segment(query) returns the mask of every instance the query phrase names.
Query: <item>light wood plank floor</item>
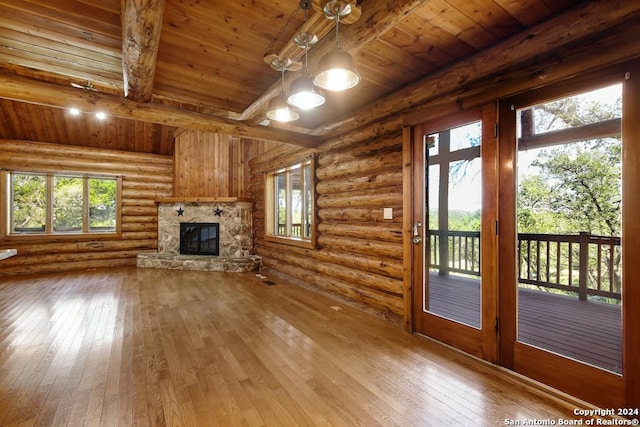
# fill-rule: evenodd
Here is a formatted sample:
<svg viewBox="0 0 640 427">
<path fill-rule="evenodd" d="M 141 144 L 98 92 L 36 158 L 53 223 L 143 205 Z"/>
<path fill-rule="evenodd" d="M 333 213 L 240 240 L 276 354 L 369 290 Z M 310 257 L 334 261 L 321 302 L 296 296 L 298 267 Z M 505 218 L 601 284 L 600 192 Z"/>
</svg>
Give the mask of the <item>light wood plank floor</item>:
<svg viewBox="0 0 640 427">
<path fill-rule="evenodd" d="M 187 272 L 133 268 L 0 279 L 0 425 L 209 426 L 304 426 L 308 425 L 361 426 L 391 425 L 414 426 L 504 426 L 504 419 L 577 419 L 571 414 L 576 404 L 541 393 L 502 371 L 323 296 L 269 277 L 276 285 L 268 285 L 252 273 Z"/>
</svg>

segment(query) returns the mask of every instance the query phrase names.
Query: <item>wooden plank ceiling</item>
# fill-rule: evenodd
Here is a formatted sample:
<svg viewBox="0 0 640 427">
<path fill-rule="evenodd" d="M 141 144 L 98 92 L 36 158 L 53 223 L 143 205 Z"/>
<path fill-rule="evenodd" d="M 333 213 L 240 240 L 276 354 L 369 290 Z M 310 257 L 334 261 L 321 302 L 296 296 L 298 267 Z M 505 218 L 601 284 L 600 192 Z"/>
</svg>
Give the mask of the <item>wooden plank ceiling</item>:
<svg viewBox="0 0 640 427">
<path fill-rule="evenodd" d="M 319 12 L 321 0 L 315 0 L 306 20 L 297 0 L 209 0 L 205 1 L 151 0 L 0 0 L 0 99 L 0 138 L 36 140 L 168 154 L 173 151 L 172 133 L 180 127 L 209 128 L 250 137 L 310 145 L 336 123 L 403 88 L 475 55 L 513 36 L 586 2 L 570 0 L 370 0 L 352 1 L 362 14 L 354 23 L 341 25 L 340 46 L 353 55 L 362 78 L 358 86 L 340 94 L 328 93 L 326 104 L 304 115 L 294 125 L 264 124 L 264 112 L 269 100 L 280 91 L 280 75 L 263 60 L 270 44 L 273 52 L 299 60 L 303 52 L 291 42 L 303 26 L 326 35 L 309 52 L 309 67 L 312 73 L 322 55 L 335 46 L 334 25 Z M 72 117 L 65 109 L 75 98 L 82 109 L 105 107 L 110 117 L 101 123 L 88 114 Z M 287 72 L 287 85 L 300 73 Z M 32 85 L 35 79 L 46 84 Z M 87 90 L 70 85 L 91 87 Z"/>
</svg>

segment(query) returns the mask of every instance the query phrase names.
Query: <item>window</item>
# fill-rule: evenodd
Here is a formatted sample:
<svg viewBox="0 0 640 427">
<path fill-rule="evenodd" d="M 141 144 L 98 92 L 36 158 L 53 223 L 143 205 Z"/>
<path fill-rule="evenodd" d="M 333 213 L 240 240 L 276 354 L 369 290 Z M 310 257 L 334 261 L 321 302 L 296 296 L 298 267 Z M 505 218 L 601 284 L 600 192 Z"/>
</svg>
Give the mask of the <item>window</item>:
<svg viewBox="0 0 640 427">
<path fill-rule="evenodd" d="M 314 175 L 315 162 L 311 160 L 306 160 L 268 174 L 266 180 L 265 211 L 266 223 L 266 237 L 302 246 L 313 247 L 315 243 L 314 206 L 315 202 Z"/>
<path fill-rule="evenodd" d="M 8 172 L 8 186 L 7 211 L 8 235 L 50 234 L 116 233 L 118 229 L 118 207 L 119 179 L 114 177 L 97 177 L 62 175 L 50 175 L 34 173 Z"/>
</svg>

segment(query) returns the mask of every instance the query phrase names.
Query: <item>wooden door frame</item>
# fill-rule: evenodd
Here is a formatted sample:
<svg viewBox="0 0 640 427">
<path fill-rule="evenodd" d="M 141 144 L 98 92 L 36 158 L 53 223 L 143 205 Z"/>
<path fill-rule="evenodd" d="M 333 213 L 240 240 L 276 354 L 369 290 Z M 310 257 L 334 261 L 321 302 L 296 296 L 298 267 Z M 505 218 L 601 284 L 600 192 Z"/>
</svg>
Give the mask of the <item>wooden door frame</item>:
<svg viewBox="0 0 640 427">
<path fill-rule="evenodd" d="M 640 200 L 637 189 L 640 184 L 640 64 L 636 62 L 621 64 L 564 82 L 528 92 L 499 102 L 499 259 L 500 263 L 499 276 L 500 321 L 499 334 L 499 357 L 501 365 L 582 399 L 607 408 L 640 408 L 640 384 L 636 380 L 640 374 L 640 340 L 631 338 L 640 336 L 640 286 L 632 281 L 640 278 L 640 263 L 636 260 L 640 255 L 640 224 L 633 218 L 640 209 Z M 516 189 L 517 134 L 515 116 L 517 110 L 521 107 L 582 91 L 594 86 L 624 81 L 623 86 L 622 154 L 623 160 L 623 201 L 622 207 L 623 277 L 623 376 L 584 364 L 528 345 L 517 341 L 517 288 L 513 285 L 517 282 L 516 257 L 517 234 L 516 223 Z M 635 187 L 628 183 L 637 183 Z"/>
<path fill-rule="evenodd" d="M 427 238 L 427 227 L 425 223 L 419 232 L 424 242 L 420 246 L 412 244 L 413 232 L 413 224 L 417 221 L 424 222 L 422 210 L 425 204 L 424 183 L 425 158 L 423 136 L 427 130 L 445 129 L 477 120 L 482 120 L 481 160 L 482 164 L 482 224 L 481 245 L 483 249 L 481 261 L 482 281 L 481 303 L 482 309 L 482 329 L 462 326 L 453 321 L 443 318 L 432 318 L 433 328 L 439 330 L 440 340 L 492 363 L 498 363 L 497 318 L 497 299 L 498 295 L 497 286 L 498 271 L 497 220 L 498 207 L 497 156 L 498 152 L 496 128 L 497 124 L 497 104 L 492 103 L 479 108 L 436 119 L 411 128 L 405 128 L 403 133 L 404 173 L 405 198 L 403 208 L 409 215 L 405 215 L 404 224 L 404 248 L 405 260 L 411 260 L 405 268 L 405 279 L 410 285 L 405 287 L 405 308 L 406 330 L 414 331 L 416 322 L 420 321 L 422 298 L 416 298 L 416 286 L 423 277 L 423 248 Z"/>
</svg>

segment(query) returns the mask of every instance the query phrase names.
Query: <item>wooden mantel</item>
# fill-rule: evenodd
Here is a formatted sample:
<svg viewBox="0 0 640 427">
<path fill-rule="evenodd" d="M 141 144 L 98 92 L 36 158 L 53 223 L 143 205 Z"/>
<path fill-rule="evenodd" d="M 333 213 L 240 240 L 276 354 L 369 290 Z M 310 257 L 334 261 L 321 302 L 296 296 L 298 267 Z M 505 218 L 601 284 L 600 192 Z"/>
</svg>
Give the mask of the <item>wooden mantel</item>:
<svg viewBox="0 0 640 427">
<path fill-rule="evenodd" d="M 155 203 L 222 203 L 245 202 L 253 202 L 253 200 L 248 198 L 228 197 L 197 197 L 193 198 L 183 197 L 169 197 L 155 200 Z"/>
</svg>

